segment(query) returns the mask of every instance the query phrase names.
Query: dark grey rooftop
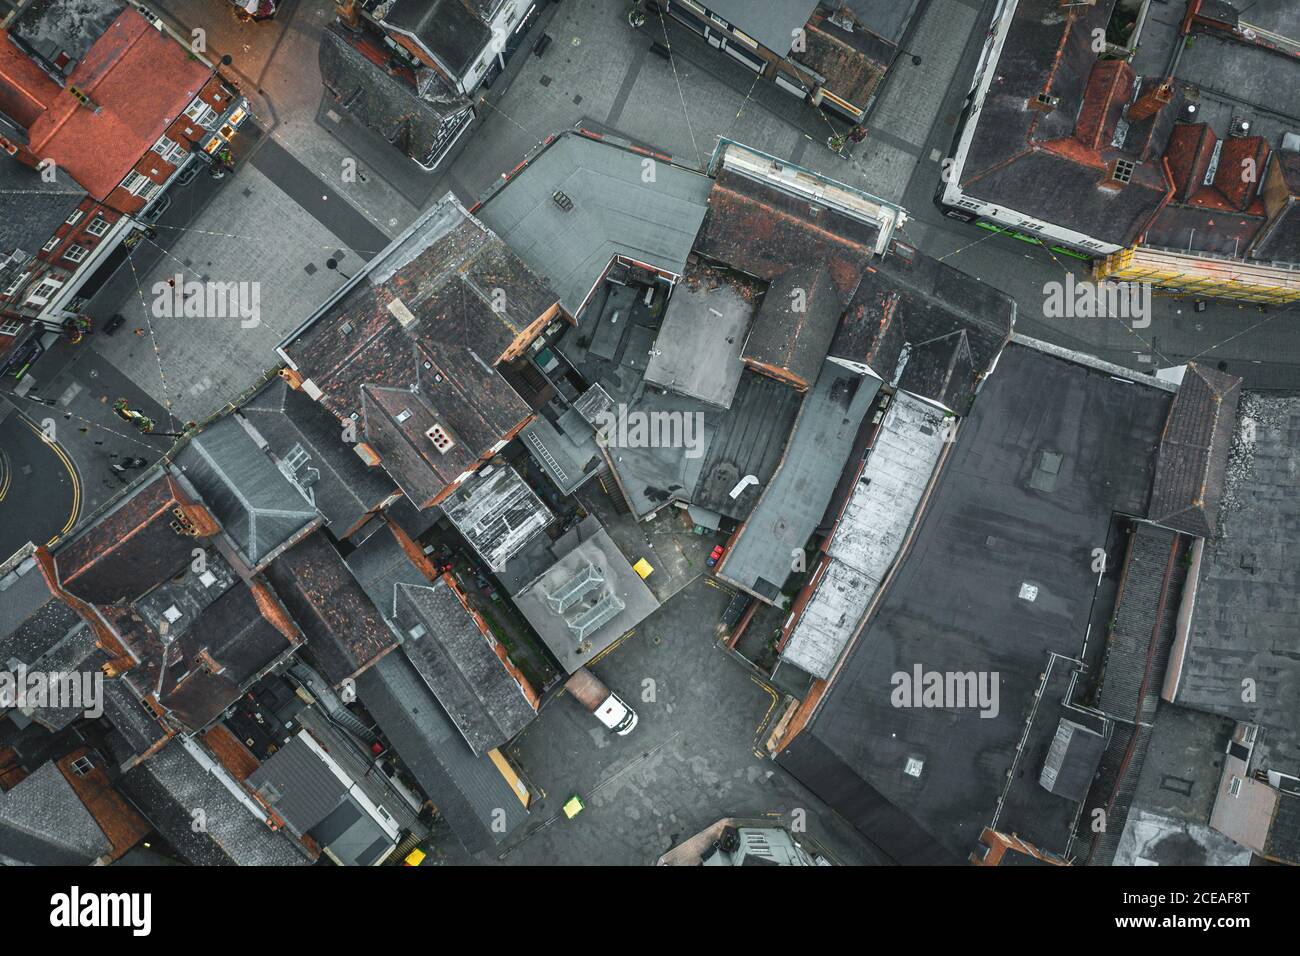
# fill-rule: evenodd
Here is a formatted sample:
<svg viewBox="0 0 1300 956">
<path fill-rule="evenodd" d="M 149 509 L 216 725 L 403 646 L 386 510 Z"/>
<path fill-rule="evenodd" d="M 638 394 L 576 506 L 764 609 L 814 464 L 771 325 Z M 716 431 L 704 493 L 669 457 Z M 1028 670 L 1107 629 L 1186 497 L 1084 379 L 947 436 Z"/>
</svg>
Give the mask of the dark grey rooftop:
<svg viewBox="0 0 1300 956">
<path fill-rule="evenodd" d="M 475 551 L 493 571 L 498 570 L 535 535 L 541 533 L 554 519 L 554 515 L 511 465 L 502 461 L 483 466 L 476 474 L 465 481 L 441 503 L 442 509 Z"/>
<path fill-rule="evenodd" d="M 1113 512 L 1140 513 L 1146 508 L 1154 452 L 1169 404 L 1169 394 L 1013 343 L 1005 352 L 957 437 L 906 558 L 814 716 L 790 749 L 823 748 L 835 761 L 803 759 L 795 774 L 875 841 L 880 842 L 876 815 L 883 801 L 907 817 L 953 858 L 965 859 L 992 815 L 1050 652 L 1074 656 L 1083 643 L 1097 580 L 1083 556 L 1106 540 Z M 999 673 L 999 716 L 983 718 L 976 709 L 896 708 L 891 704 L 891 674 L 911 671 L 918 663 L 928 670 Z M 1043 449 L 1063 456 L 1054 491 L 1037 491 L 1027 483 Z M 929 858 L 923 840 L 918 849 L 904 844 L 894 859 Z M 923 763 L 919 778 L 903 772 L 909 758 Z M 777 759 L 788 766 L 802 758 L 782 754 Z"/>
<path fill-rule="evenodd" d="M 743 368 L 741 357 L 764 288 L 762 284 L 726 269 L 693 263 L 673 290 L 644 372 L 645 381 L 687 397 L 693 397 L 723 408 L 729 407 L 738 386 Z"/>
<path fill-rule="evenodd" d="M 803 28 L 818 5 L 818 0 L 767 0 L 761 3 L 755 3 L 750 0 L 709 0 L 706 7 L 756 40 L 764 46 L 780 55 L 786 54 L 791 48 L 795 31 Z"/>
<path fill-rule="evenodd" d="M 390 528 L 384 525 L 348 555 L 345 562 L 367 595 L 387 620 L 394 621 L 396 614 L 396 586 L 402 583 L 421 586 L 429 583 L 421 571 L 411 561 Z"/>
<path fill-rule="evenodd" d="M 60 54 L 66 54 L 70 61 L 61 69 L 65 75 L 70 74 L 77 63 L 127 6 L 122 0 L 40 0 L 26 6 L 9 27 L 10 31 L 21 38 L 53 67 Z"/>
<path fill-rule="evenodd" d="M 346 797 L 348 787 L 328 766 L 305 740 L 305 730 L 291 738 L 247 777 L 247 785 L 262 797 L 296 834 L 301 835 L 308 832 L 333 812 Z"/>
<path fill-rule="evenodd" d="M 0 792 L 0 865 L 77 866 L 85 865 L 110 852 L 111 846 L 105 835 L 55 763 L 50 760 L 7 791 Z"/>
<path fill-rule="evenodd" d="M 421 70 L 419 76 L 397 75 L 374 62 L 349 41 L 348 31 L 338 23 L 331 23 L 322 31 L 318 60 L 322 81 L 339 108 L 392 144 L 416 162 L 428 166 L 436 157 L 444 121 L 470 108 L 470 103 L 432 69 Z"/>
<path fill-rule="evenodd" d="M 1300 590 L 1300 563 L 1295 542 L 1300 541 L 1300 495 L 1295 494 L 1295 475 L 1300 465 L 1300 398 L 1244 393 L 1229 459 L 1218 537 L 1206 542 L 1201 563 L 1190 635 L 1181 674 L 1173 675 L 1175 703 L 1271 728 L 1267 736 L 1285 740 L 1279 762 L 1290 759 L 1294 774 L 1300 767 L 1300 749 L 1297 745 L 1296 710 L 1300 700 L 1300 671 L 1295 662 L 1296 595 Z M 1243 702 L 1243 679 L 1254 681 L 1256 700 Z"/>
<path fill-rule="evenodd" d="M 11 658 L 28 665 L 78 626 L 81 620 L 71 606 L 53 595 L 35 559 L 29 558 L 22 562 L 11 572 L 0 579 L 0 667 L 7 667 Z"/>
<path fill-rule="evenodd" d="M 121 777 L 121 789 L 185 861 L 193 865 L 304 865 L 309 862 L 305 854 L 285 831 L 274 831 L 233 795 L 230 789 L 188 750 L 184 741 L 176 739 Z M 203 808 L 206 830 L 195 829 L 194 808 Z"/>
<path fill-rule="evenodd" d="M 302 534 L 320 520 L 308 496 L 297 483 L 291 481 L 260 447 L 236 415 L 224 417 L 194 436 L 176 458 L 175 465 L 194 487 L 235 545 L 244 560 L 252 569 L 270 558 L 280 548 Z"/>
<path fill-rule="evenodd" d="M 39 252 L 46 243 L 86 196 L 85 192 L 62 171 L 56 169 L 54 182 L 46 182 L 41 173 L 5 155 L 0 155 L 0 257 L 19 249 L 29 257 Z"/>
<path fill-rule="evenodd" d="M 704 213 L 712 179 L 663 161 L 654 163 L 654 181 L 643 180 L 646 156 L 572 132 L 563 132 L 485 200 L 475 214 L 559 292 L 561 305 L 574 315 L 616 254 L 681 275 Z M 551 198 L 558 190 L 570 199 L 573 207 L 565 211 Z"/>
<path fill-rule="evenodd" d="M 793 567 L 793 550 L 804 548 L 819 525 L 850 456 L 863 421 L 871 407 L 882 383 L 873 376 L 860 374 L 827 360 L 804 400 L 778 469 L 766 486 L 759 490 L 760 497 L 718 569 L 719 576 L 770 602 L 776 601 Z"/>
<path fill-rule="evenodd" d="M 255 428 L 275 456 L 282 461 L 299 461 L 303 452 L 309 457 L 298 465 L 300 472 L 309 478 L 315 505 L 334 534 L 340 537 L 398 490 L 382 468 L 367 466 L 351 447 L 342 443 L 340 422 L 321 405 L 277 376 L 239 408 L 239 414 Z"/>
<path fill-rule="evenodd" d="M 496 844 L 526 820 L 528 812 L 489 756 L 475 756 L 406 656 L 391 653 L 357 678 L 358 699 L 373 716 L 399 756 L 467 850 L 475 854 Z"/>
<path fill-rule="evenodd" d="M 496 651 L 495 640 L 491 638 L 445 577 L 425 586 L 398 585 L 397 592 L 397 622 L 405 638 L 401 648 L 454 722 L 476 756 L 512 740 L 536 715 L 536 711 Z"/>
</svg>

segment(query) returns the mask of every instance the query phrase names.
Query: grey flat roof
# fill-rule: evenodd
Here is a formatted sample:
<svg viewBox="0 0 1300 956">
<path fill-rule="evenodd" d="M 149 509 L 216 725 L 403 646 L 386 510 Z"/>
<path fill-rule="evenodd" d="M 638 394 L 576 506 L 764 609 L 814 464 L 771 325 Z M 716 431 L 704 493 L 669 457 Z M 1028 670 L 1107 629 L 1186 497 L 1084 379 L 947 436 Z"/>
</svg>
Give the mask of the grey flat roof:
<svg viewBox="0 0 1300 956">
<path fill-rule="evenodd" d="M 774 52 L 784 55 L 790 51 L 794 37 L 794 31 L 805 26 L 818 4 L 817 0 L 713 0 L 707 0 L 706 7 Z"/>
<path fill-rule="evenodd" d="M 858 626 L 870 602 L 895 559 L 944 445 L 943 416 L 939 410 L 903 392 L 897 392 L 826 547 L 830 562 L 791 633 L 781 657 L 820 679 L 827 677 Z"/>
<path fill-rule="evenodd" d="M 705 213 L 711 178 L 571 131 L 562 133 L 485 201 L 475 214 L 533 269 L 547 278 L 559 294 L 562 306 L 573 315 L 616 254 L 678 274 L 684 272 L 686 260 Z M 572 201 L 572 208 L 565 212 L 551 197 L 559 190 Z M 647 183 L 643 178 L 646 161 L 653 162 L 654 180 Z"/>
<path fill-rule="evenodd" d="M 861 374 L 829 360 L 823 362 L 818 378 L 805 397 L 780 465 L 765 488 L 718 571 L 718 575 L 771 602 L 776 600 L 793 567 L 792 550 L 803 548 L 819 525 L 850 456 L 861 425 L 882 384 L 875 376 Z"/>
<path fill-rule="evenodd" d="M 645 381 L 724 408 L 729 407 L 739 384 L 743 365 L 740 357 L 764 286 L 729 270 L 692 264 L 683 279 L 674 288 L 645 370 Z"/>
<path fill-rule="evenodd" d="M 573 673 L 658 608 L 660 604 L 603 527 L 561 557 L 550 568 L 513 596 L 515 605 L 537 632 L 567 673 Z M 623 605 L 615 615 L 579 641 L 571 621 L 611 596 Z M 572 606 L 557 611 L 554 605 L 578 577 L 591 582 L 590 589 L 583 592 Z"/>
<path fill-rule="evenodd" d="M 1008 346 L 959 431 L 906 558 L 807 728 L 792 743 L 806 753 L 795 774 L 871 838 L 879 835 L 881 800 L 904 814 L 950 854 L 964 860 L 992 816 L 1050 652 L 1076 655 L 1084 642 L 1097 580 L 1084 556 L 1106 541 L 1113 513 L 1142 514 L 1147 506 L 1155 452 L 1170 403 L 1169 394 L 1015 344 Z M 892 675 L 920 663 L 926 670 L 999 673 L 999 716 L 986 719 L 976 709 L 898 708 L 891 704 Z M 1042 450 L 1063 456 L 1053 492 L 1035 490 L 1026 483 Z M 903 772 L 909 758 L 923 762 L 919 778 Z M 1019 596 L 1025 582 L 1038 589 L 1033 602 Z M 819 749 L 836 759 L 806 756 Z M 900 849 L 906 863 L 913 846 Z M 804 746 L 805 735 L 819 743 Z"/>
<path fill-rule="evenodd" d="M 261 795 L 298 835 L 304 834 L 330 815 L 346 797 L 348 786 L 340 780 L 302 737 L 304 731 L 293 737 L 249 775 L 246 784 Z"/>
</svg>

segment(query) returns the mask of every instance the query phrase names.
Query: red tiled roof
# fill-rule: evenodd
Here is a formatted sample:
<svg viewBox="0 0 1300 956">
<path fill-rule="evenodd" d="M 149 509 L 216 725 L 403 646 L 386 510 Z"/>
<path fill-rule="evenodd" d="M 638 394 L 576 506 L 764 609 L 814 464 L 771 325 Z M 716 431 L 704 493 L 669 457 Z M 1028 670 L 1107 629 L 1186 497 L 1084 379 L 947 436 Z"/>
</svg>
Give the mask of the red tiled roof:
<svg viewBox="0 0 1300 956">
<path fill-rule="evenodd" d="M 80 105 L 72 95 L 50 84 L 56 93 L 45 104 L 45 110 L 29 127 L 29 145 L 36 154 L 53 160 L 93 196 L 101 200 L 107 197 L 177 116 L 200 91 L 212 71 L 176 41 L 155 29 L 135 9 L 127 9 L 116 19 L 80 61 L 67 81 L 87 95 L 100 108 L 98 113 Z"/>
<path fill-rule="evenodd" d="M 32 59 L 14 45 L 7 30 L 0 30 L 0 111 L 25 128 L 30 127 L 44 111 L 48 102 L 60 93 L 58 85 L 43 72 Z"/>
</svg>

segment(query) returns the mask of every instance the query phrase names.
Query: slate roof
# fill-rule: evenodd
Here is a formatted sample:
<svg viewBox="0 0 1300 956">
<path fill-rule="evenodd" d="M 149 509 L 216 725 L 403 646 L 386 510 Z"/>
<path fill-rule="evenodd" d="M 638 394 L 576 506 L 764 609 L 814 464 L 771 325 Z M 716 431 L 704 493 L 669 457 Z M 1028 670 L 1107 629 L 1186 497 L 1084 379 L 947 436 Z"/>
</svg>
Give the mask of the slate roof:
<svg viewBox="0 0 1300 956">
<path fill-rule="evenodd" d="M 817 378 L 840 320 L 842 308 L 829 271 L 824 264 L 817 263 L 793 268 L 775 277 L 770 283 L 744 346 L 742 359 L 760 372 L 773 370 L 799 388 L 809 388 Z"/>
<path fill-rule="evenodd" d="M 191 552 L 198 542 L 195 537 L 177 530 L 177 509 L 196 504 L 166 471 L 157 469 L 145 475 L 136 486 L 84 528 L 59 544 L 53 556 L 62 586 L 77 597 L 100 605 L 137 599 L 174 574 L 191 560 Z M 215 524 L 208 528 L 196 527 L 200 532 L 213 533 Z"/>
<path fill-rule="evenodd" d="M 86 865 L 109 853 L 113 847 L 54 761 L 48 761 L 8 791 L 0 791 L 0 862 L 11 865 L 70 866 Z"/>
<path fill-rule="evenodd" d="M 1274 200 L 1276 206 L 1271 210 L 1268 224 L 1260 231 L 1250 251 L 1252 257 L 1267 261 L 1300 262 L 1300 151 L 1280 149 L 1272 152 L 1270 162 L 1266 175 L 1275 174 L 1280 185 L 1279 194 Z"/>
<path fill-rule="evenodd" d="M 345 800 L 348 788 L 303 738 L 305 730 L 291 738 L 255 770 L 246 780 L 246 785 L 259 794 L 297 835 L 305 834 L 324 820 Z"/>
<path fill-rule="evenodd" d="M 270 589 L 260 579 L 249 583 L 237 582 L 203 610 L 184 631 L 168 637 L 158 687 L 158 701 L 191 730 L 202 729 L 218 717 L 255 678 L 301 643 L 301 636 Z"/>
<path fill-rule="evenodd" d="M 335 685 L 368 665 L 396 644 L 396 637 L 343 560 L 323 534 L 316 532 L 282 554 L 267 569 L 265 574 L 306 637 L 303 652 L 330 683 Z"/>
<path fill-rule="evenodd" d="M 196 759 L 183 742 L 177 739 L 122 776 L 119 787 L 180 856 L 191 865 L 289 866 L 304 865 L 310 862 L 286 831 L 274 831 L 234 796 L 225 783 Z M 194 809 L 203 809 L 205 829 L 195 829 Z"/>
<path fill-rule="evenodd" d="M 1180 103 L 1171 103 L 1145 125 L 1132 124 L 1123 150 L 1111 145 L 1121 108 L 1130 98 L 1135 76 L 1127 64 L 1107 65 L 1092 49 L 1093 29 L 1105 28 L 1113 4 L 1076 5 L 1065 11 L 1053 0 L 1027 0 L 1016 6 L 988 92 L 961 172 L 960 187 L 970 196 L 1119 245 L 1131 245 L 1163 205 L 1169 185 L 1159 158 Z M 1121 188 L 1102 188 L 1114 160 L 1120 157 L 1139 160 L 1130 182 Z M 1057 101 L 1050 109 L 1037 109 L 1036 98 L 1041 93 Z"/>
<path fill-rule="evenodd" d="M 1222 494 L 1225 470 L 1235 425 L 1241 379 L 1191 361 L 1172 404 L 1162 437 L 1148 515 L 1152 521 L 1201 537 L 1211 537 L 1215 534 L 1217 515 Z"/>
<path fill-rule="evenodd" d="M 531 271 L 503 242 L 448 193 L 280 346 L 297 370 L 323 392 L 321 401 L 339 420 L 356 420 L 358 433 L 378 453 L 383 466 L 413 503 L 425 507 L 531 415 L 531 410 L 493 367 L 517 336 L 555 305 L 556 297 L 544 280 Z M 436 424 L 455 442 L 441 452 L 425 434 Z"/>
<path fill-rule="evenodd" d="M 314 471 L 314 479 L 310 486 L 315 505 L 336 537 L 341 537 L 397 490 L 383 469 L 366 465 L 352 448 L 341 441 L 341 427 L 336 418 L 300 390 L 292 388 L 278 375 L 240 408 L 238 414 L 253 426 L 277 458 L 284 461 L 299 448 L 310 456 L 304 467 Z"/>
<path fill-rule="evenodd" d="M 305 492 L 280 469 L 260 447 L 237 416 L 228 415 L 195 434 L 176 457 L 175 465 L 198 492 L 209 509 L 217 518 L 249 568 L 255 569 L 271 558 L 277 550 L 294 540 L 319 521 L 315 507 Z"/>
<path fill-rule="evenodd" d="M 476 758 L 406 655 L 390 654 L 357 678 L 358 699 L 373 716 L 403 762 L 469 853 L 477 853 L 499 843 L 528 818 L 528 812 L 503 776 L 487 755 Z M 493 826 L 495 813 L 503 813 L 504 828 Z"/>
<path fill-rule="evenodd" d="M 415 36 L 423 46 L 457 77 L 463 76 L 490 40 L 492 35 L 481 16 L 481 10 L 466 0 L 400 0 L 391 4 L 383 21 Z"/>
<path fill-rule="evenodd" d="M 29 558 L 0 579 L 0 667 L 5 667 L 11 658 L 29 664 L 43 654 L 79 624 L 81 619 L 71 606 L 53 594 L 36 561 Z"/>
<path fill-rule="evenodd" d="M 503 652 L 445 576 L 428 586 L 397 585 L 397 621 L 405 637 L 401 648 L 457 727 L 476 756 L 512 740 L 536 715 L 535 707 L 526 698 L 516 678 L 507 671 Z"/>
<path fill-rule="evenodd" d="M 871 271 L 865 271 L 829 347 L 829 355 L 865 364 L 890 384 L 942 404 L 963 416 L 970 409 L 978 379 L 990 370 L 1014 328 L 1016 304 L 1011 297 L 920 252 L 902 252 L 895 246 L 895 253 L 880 260 Z"/>
<path fill-rule="evenodd" d="M 28 259 L 42 248 L 86 196 L 85 192 L 61 170 L 56 169 L 54 182 L 46 182 L 40 172 L 4 155 L 0 160 L 0 257 L 21 249 Z M 10 283 L 2 282 L 0 289 L 7 288 Z"/>
<path fill-rule="evenodd" d="M 411 560 L 400 544 L 391 528 L 385 526 L 380 528 L 347 556 L 346 561 L 348 567 L 367 595 L 386 620 L 396 620 L 396 606 L 397 584 L 423 586 L 429 583 L 423 572 Z"/>
<path fill-rule="evenodd" d="M 662 161 L 656 162 L 654 182 L 643 181 L 645 155 L 601 140 L 596 135 L 580 130 L 560 133 L 484 198 L 476 213 L 536 272 L 546 277 L 559 294 L 560 303 L 574 317 L 615 254 L 681 275 L 704 213 L 711 182 L 704 174 Z M 558 191 L 570 199 L 573 208 L 563 210 L 552 197 Z"/>
<path fill-rule="evenodd" d="M 432 69 L 421 70 L 419 76 L 406 67 L 394 71 L 387 62 L 391 55 L 381 51 L 368 55 L 356 45 L 361 40 L 336 21 L 326 26 L 322 34 L 318 58 L 322 81 L 339 108 L 420 163 L 427 163 L 439 143 L 444 121 L 470 108 L 470 101 L 456 92 Z"/>
</svg>

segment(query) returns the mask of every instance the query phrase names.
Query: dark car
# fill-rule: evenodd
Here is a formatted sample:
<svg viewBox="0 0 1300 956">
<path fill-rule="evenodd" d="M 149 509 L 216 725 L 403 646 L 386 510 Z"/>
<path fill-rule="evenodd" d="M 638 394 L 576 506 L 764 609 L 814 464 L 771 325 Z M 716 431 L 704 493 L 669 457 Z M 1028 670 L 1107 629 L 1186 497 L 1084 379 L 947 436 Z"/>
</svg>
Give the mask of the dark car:
<svg viewBox="0 0 1300 956">
<path fill-rule="evenodd" d="M 125 322 L 124 316 L 120 314 L 113 314 L 105 324 L 103 328 L 103 333 L 107 336 L 112 336 Z"/>
</svg>

